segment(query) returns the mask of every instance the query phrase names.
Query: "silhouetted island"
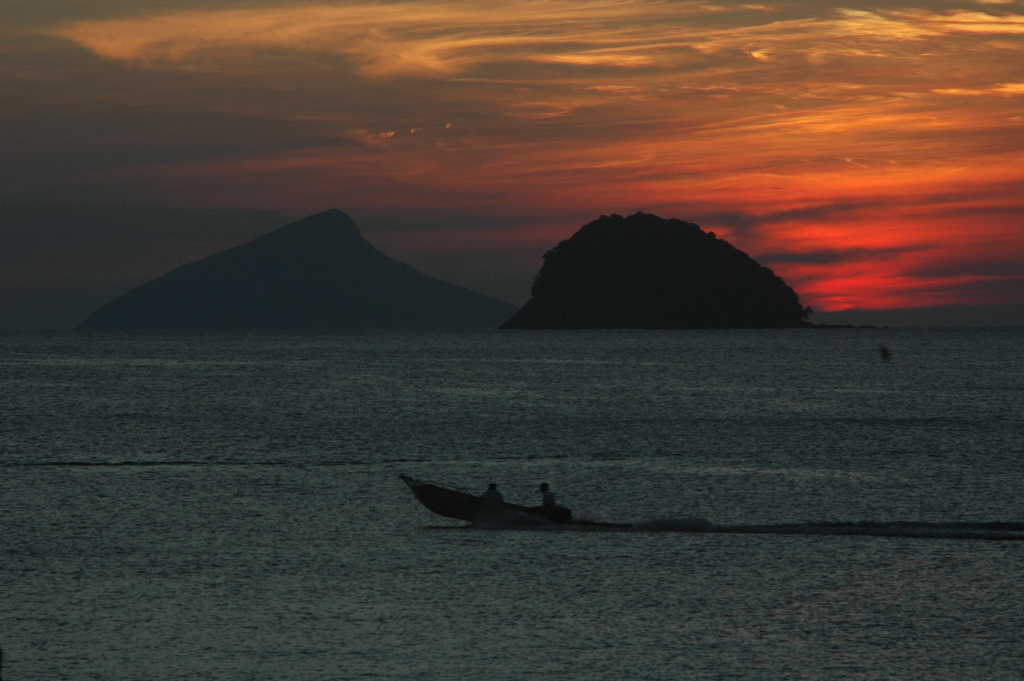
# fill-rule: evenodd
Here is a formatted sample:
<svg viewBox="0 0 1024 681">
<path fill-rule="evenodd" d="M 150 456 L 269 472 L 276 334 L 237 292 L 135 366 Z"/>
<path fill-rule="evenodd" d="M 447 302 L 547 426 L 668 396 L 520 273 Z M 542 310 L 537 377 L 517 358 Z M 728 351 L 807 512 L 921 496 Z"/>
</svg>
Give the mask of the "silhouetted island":
<svg viewBox="0 0 1024 681">
<path fill-rule="evenodd" d="M 531 298 L 501 329 L 666 328 L 777 328 L 814 326 L 806 321 L 811 309 L 802 307 L 797 294 L 782 279 L 735 247 L 693 224 L 639 212 L 626 218 L 618 215 L 604 216 L 590 223 L 544 255 L 544 263 L 533 284 Z"/>
<path fill-rule="evenodd" d="M 246 330 L 406 329 L 410 330 L 495 328 L 517 311 L 514 305 L 429 276 L 378 251 L 362 237 L 355 223 L 344 212 L 334 209 L 292 223 L 247 243 L 184 266 L 140 286 L 98 309 L 76 328 L 90 330 Z"/>
</svg>

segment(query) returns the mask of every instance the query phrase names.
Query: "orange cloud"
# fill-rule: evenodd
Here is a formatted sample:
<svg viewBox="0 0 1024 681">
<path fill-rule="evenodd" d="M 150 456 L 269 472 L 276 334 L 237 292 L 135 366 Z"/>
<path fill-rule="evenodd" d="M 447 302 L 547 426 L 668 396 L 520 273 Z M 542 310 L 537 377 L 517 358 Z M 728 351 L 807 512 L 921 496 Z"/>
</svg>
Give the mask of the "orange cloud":
<svg viewBox="0 0 1024 681">
<path fill-rule="evenodd" d="M 1024 19 L 1019 3 L 977 2 L 968 7 L 930 1 L 895 10 L 805 2 L 769 5 L 638 0 L 556 0 L 491 3 L 410 1 L 357 2 L 236 10 L 190 11 L 73 23 L 48 30 L 141 78 L 154 71 L 182 78 L 181 94 L 199 109 L 215 105 L 186 87 L 192 77 L 248 78 L 248 71 L 259 72 L 259 86 L 296 94 L 261 103 L 261 115 L 310 126 L 309 141 L 266 152 L 164 163 L 139 163 L 94 177 L 95 182 L 148 182 L 202 201 L 290 208 L 336 204 L 354 211 L 394 210 L 406 215 L 447 214 L 456 206 L 480 222 L 469 239 L 430 228 L 433 244 L 481 244 L 489 232 L 495 244 L 554 242 L 600 212 L 646 210 L 700 222 L 767 262 L 794 283 L 806 302 L 821 310 L 1007 300 L 1024 292 Z M 236 105 L 217 101 L 218 110 L 248 116 L 247 100 Z M 410 231 L 406 243 L 427 246 Z"/>
<path fill-rule="evenodd" d="M 763 62 L 779 51 L 813 50 L 813 55 L 883 56 L 892 41 L 911 41 L 958 32 L 1000 35 L 1024 34 L 1024 15 L 999 15 L 967 10 L 939 13 L 922 10 L 870 11 L 838 8 L 818 17 L 774 21 L 763 15 L 767 7 L 712 5 L 696 2 L 669 3 L 657 0 L 535 0 L 509 3 L 406 2 L 400 3 L 357 2 L 334 5 L 299 5 L 268 9 L 189 11 L 130 19 L 82 21 L 49 32 L 73 41 L 105 58 L 150 65 L 204 62 L 210 67 L 227 66 L 236 58 L 223 50 L 270 49 L 338 53 L 352 56 L 366 77 L 405 75 L 443 76 L 466 71 L 474 64 L 506 60 L 629 67 L 657 64 L 678 66 L 686 48 L 708 53 L 739 51 Z M 734 15 L 722 28 L 713 28 L 701 19 L 719 15 Z"/>
<path fill-rule="evenodd" d="M 602 64 L 647 64 L 650 56 L 638 53 L 655 41 L 641 34 L 649 21 L 664 21 L 667 27 L 695 14 L 720 13 L 723 9 L 695 2 L 671 3 L 624 0 L 536 0 L 507 3 L 407 2 L 400 3 L 358 2 L 335 5 L 300 5 L 272 9 L 192 11 L 130 19 L 79 22 L 50 31 L 52 35 L 69 39 L 105 58 L 149 65 L 205 62 L 211 68 L 228 68 L 236 57 L 223 55 L 223 50 L 276 49 L 347 54 L 357 60 L 359 72 L 368 77 L 390 77 L 398 75 L 443 76 L 461 72 L 477 63 L 503 59 Z M 585 33 L 590 46 L 582 49 L 575 42 Z"/>
</svg>

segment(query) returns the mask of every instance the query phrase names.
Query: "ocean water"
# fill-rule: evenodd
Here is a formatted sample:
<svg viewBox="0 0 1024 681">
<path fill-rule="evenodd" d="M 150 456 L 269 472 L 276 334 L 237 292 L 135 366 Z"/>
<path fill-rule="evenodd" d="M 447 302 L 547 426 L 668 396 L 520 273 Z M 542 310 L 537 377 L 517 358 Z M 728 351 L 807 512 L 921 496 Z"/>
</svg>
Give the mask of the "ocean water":
<svg viewBox="0 0 1024 681">
<path fill-rule="evenodd" d="M 0 637 L 4 680 L 657 679 L 1019 679 L 1024 665 L 1024 368 L 1024 329 L 856 329 L 826 330 L 638 332 L 514 332 L 466 334 L 182 335 L 0 334 Z M 479 492 L 495 481 L 509 502 L 538 504 L 537 483 L 545 480 L 577 517 L 636 524 L 630 531 L 600 532 L 509 524 L 473 526 L 432 515 L 415 501 L 398 472 Z M 697 518 L 738 532 L 692 532 Z"/>
</svg>

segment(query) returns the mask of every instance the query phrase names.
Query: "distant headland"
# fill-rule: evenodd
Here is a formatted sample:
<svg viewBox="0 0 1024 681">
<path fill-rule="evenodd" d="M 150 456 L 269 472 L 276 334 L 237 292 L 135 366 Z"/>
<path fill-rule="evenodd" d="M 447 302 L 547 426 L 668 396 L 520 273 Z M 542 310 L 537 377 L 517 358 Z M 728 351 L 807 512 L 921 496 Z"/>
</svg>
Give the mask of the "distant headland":
<svg viewBox="0 0 1024 681">
<path fill-rule="evenodd" d="M 624 328 L 647 329 L 777 328 L 813 327 L 807 320 L 810 310 L 801 306 L 798 295 L 779 276 L 727 242 L 693 224 L 639 212 L 626 218 L 618 215 L 604 216 L 590 223 L 544 255 L 544 263 L 533 284 L 531 298 L 501 329 L 603 329 Z"/>
<path fill-rule="evenodd" d="M 381 253 L 362 237 L 356 224 L 344 212 L 334 209 L 297 221 L 237 247 L 184 266 L 136 288 L 97 309 L 77 328 L 84 330 L 307 330 L 380 329 L 411 330 L 450 329 L 493 329 L 513 315 L 517 308 L 507 302 L 428 276 Z"/>
</svg>

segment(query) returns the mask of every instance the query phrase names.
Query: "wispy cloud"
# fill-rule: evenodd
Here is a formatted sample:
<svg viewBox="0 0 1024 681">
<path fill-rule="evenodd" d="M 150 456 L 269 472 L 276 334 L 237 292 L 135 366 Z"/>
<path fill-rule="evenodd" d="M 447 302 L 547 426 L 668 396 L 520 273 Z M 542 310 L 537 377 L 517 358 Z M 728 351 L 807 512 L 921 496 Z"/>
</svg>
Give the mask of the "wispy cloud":
<svg viewBox="0 0 1024 681">
<path fill-rule="evenodd" d="M 641 66 L 680 67 L 690 62 L 689 51 L 710 54 L 736 53 L 763 62 L 804 51 L 813 60 L 827 54 L 864 57 L 888 55 L 891 42 L 919 40 L 951 33 L 1010 35 L 1024 33 L 1024 16 L 959 10 L 943 13 L 923 10 L 869 11 L 839 8 L 818 16 L 786 20 L 773 17 L 768 7 L 654 0 L 529 0 L 507 3 L 403 2 L 399 3 L 355 2 L 332 5 L 300 5 L 269 9 L 191 11 L 136 18 L 79 22 L 49 31 L 53 34 L 73 41 L 105 58 L 147 65 L 229 65 L 237 57 L 224 51 L 278 49 L 351 55 L 360 73 L 370 78 L 401 75 L 444 76 L 461 73 L 480 63 L 519 61 L 630 68 Z M 703 19 L 714 16 L 728 17 L 709 26 Z"/>
<path fill-rule="evenodd" d="M 1003 95 L 1024 95 L 1024 83 L 1003 83 L 984 88 L 937 88 L 932 91 L 938 94 L 960 96 L 984 96 L 996 94 Z"/>
<path fill-rule="evenodd" d="M 354 58 L 360 73 L 370 78 L 400 75 L 445 76 L 463 72 L 476 63 L 496 61 L 526 61 L 628 66 L 651 64 L 659 55 L 681 43 L 670 29 L 691 17 L 728 12 L 725 8 L 698 2 L 640 2 L 633 0 L 526 1 L 507 3 L 408 2 L 399 3 L 363 2 L 250 10 L 194 11 L 129 19 L 80 22 L 53 30 L 52 34 L 75 41 L 103 58 L 153 65 L 181 64 L 203 60 L 216 65 L 218 50 L 277 49 L 345 54 Z M 234 59 L 221 54 L 222 65 Z"/>
<path fill-rule="evenodd" d="M 131 104 L 146 112 L 174 105 L 229 117 L 233 125 L 253 115 L 288 122 L 288 143 L 231 154 L 210 153 L 174 163 L 132 162 L 81 181 L 142 190 L 162 199 L 259 205 L 293 210 L 335 202 L 357 213 L 446 214 L 455 206 L 484 223 L 541 214 L 567 216 L 545 223 L 553 242 L 596 213 L 650 210 L 705 223 L 757 256 L 769 257 L 814 307 L 938 304 L 997 289 L 1003 273 L 978 285 L 986 260 L 1024 259 L 1024 200 L 1018 190 L 1024 175 L 1024 6 L 1019 2 L 921 0 L 896 9 L 858 2 L 829 5 L 813 0 L 766 4 L 659 0 L 530 0 L 491 2 L 414 0 L 410 2 L 343 2 L 225 10 L 189 10 L 70 22 L 43 31 L 93 53 L 110 82 L 134 85 L 97 90 L 113 110 Z M 959 274 L 943 269 L 952 252 L 974 264 Z M 224 136 L 212 128 L 194 133 L 197 146 Z M 534 248 L 544 236 L 533 226 L 520 237 Z M 129 144 L 109 130 L 104 149 Z M 515 241 L 515 229 L 502 227 L 502 244 Z"/>
</svg>

